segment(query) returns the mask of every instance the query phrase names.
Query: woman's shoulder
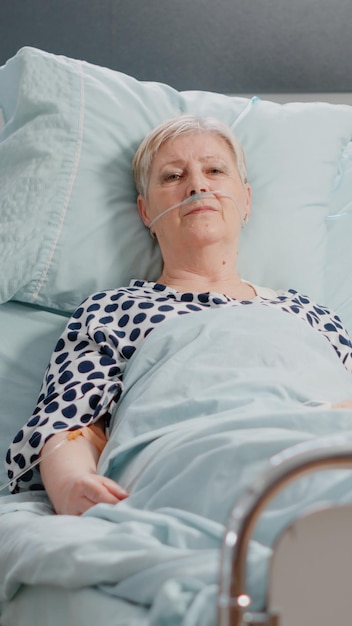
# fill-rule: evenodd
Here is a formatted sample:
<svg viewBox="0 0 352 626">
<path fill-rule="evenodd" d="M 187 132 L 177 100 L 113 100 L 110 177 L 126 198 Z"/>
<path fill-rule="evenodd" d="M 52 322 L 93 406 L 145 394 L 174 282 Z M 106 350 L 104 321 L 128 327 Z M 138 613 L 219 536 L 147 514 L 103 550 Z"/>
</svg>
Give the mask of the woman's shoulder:
<svg viewBox="0 0 352 626">
<path fill-rule="evenodd" d="M 90 309 L 92 310 L 101 308 L 102 305 L 106 305 L 107 302 L 116 303 L 127 298 L 140 297 L 144 295 L 147 296 L 150 292 L 155 291 L 155 283 L 134 279 L 127 285 L 115 288 L 111 288 L 91 293 L 80 303 L 76 310 L 77 311 Z"/>
<path fill-rule="evenodd" d="M 256 285 L 252 283 L 248 283 L 253 287 L 256 292 L 257 296 L 265 299 L 282 301 L 293 300 L 301 303 L 302 304 L 315 304 L 312 298 L 305 294 L 301 293 L 297 290 L 293 288 L 283 289 L 274 289 L 269 287 Z"/>
<path fill-rule="evenodd" d="M 332 315 L 337 315 L 328 306 L 318 303 L 308 295 L 299 291 L 295 288 L 281 289 L 276 290 L 268 287 L 254 285 L 250 283 L 256 291 L 257 297 L 262 298 L 262 299 L 282 306 L 286 305 L 296 308 L 313 310 L 316 314 L 323 315 L 331 314 Z"/>
<path fill-rule="evenodd" d="M 340 319 L 339 318 L 335 311 L 329 307 L 318 302 L 305 293 L 300 292 L 294 288 L 274 290 L 270 288 L 262 287 L 254 287 L 257 291 L 257 295 L 266 300 L 283 307 L 288 307 L 287 310 L 291 310 L 296 313 L 305 311 L 317 318 L 329 316 L 337 320 Z"/>
</svg>

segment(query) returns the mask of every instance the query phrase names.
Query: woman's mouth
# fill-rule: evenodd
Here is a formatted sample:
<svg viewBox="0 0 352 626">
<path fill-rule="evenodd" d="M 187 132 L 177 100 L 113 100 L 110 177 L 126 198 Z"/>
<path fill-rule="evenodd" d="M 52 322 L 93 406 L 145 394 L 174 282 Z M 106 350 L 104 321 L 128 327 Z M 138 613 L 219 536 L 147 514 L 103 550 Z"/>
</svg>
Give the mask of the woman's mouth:
<svg viewBox="0 0 352 626">
<path fill-rule="evenodd" d="M 211 206 L 207 205 L 200 205 L 202 206 L 193 207 L 195 208 L 191 209 L 185 213 L 185 217 L 186 216 L 207 212 L 217 212 L 217 209 Z"/>
</svg>

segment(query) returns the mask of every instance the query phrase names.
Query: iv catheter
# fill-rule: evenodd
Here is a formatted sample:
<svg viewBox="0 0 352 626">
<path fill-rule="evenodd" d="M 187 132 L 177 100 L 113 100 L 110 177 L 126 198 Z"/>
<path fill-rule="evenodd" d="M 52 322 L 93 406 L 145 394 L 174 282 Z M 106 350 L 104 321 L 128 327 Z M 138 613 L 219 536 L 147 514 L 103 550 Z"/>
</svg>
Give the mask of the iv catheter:
<svg viewBox="0 0 352 626">
<path fill-rule="evenodd" d="M 155 222 L 165 215 L 175 209 L 206 198 L 226 197 L 233 201 L 236 208 L 239 214 L 241 219 L 241 224 L 243 228 L 246 222 L 246 221 L 235 197 L 228 193 L 222 190 L 212 190 L 214 191 L 203 192 L 191 195 L 182 201 L 171 206 L 166 209 L 156 216 L 148 225 L 148 227 L 152 235 L 151 229 Z"/>
</svg>

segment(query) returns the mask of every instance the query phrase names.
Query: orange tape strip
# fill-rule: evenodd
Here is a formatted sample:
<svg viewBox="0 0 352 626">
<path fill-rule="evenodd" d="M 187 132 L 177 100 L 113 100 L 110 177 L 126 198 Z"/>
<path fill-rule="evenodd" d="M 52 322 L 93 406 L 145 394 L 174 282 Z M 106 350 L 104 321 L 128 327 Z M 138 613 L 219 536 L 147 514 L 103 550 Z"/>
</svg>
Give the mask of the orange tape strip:
<svg viewBox="0 0 352 626">
<path fill-rule="evenodd" d="M 78 436 L 82 436 L 89 440 L 97 449 L 100 455 L 106 444 L 107 439 L 105 435 L 99 427 L 94 425 L 74 430 L 68 432 L 68 440 L 75 440 Z"/>
</svg>

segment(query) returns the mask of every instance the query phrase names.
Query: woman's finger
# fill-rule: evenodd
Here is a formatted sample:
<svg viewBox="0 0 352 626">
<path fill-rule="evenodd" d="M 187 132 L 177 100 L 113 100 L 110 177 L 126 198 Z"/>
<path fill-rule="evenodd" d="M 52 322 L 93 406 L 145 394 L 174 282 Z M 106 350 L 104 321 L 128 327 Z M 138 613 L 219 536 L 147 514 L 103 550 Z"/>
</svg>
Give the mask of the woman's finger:
<svg viewBox="0 0 352 626">
<path fill-rule="evenodd" d="M 102 482 L 109 491 L 114 495 L 120 499 L 124 499 L 125 498 L 129 495 L 127 491 L 118 483 L 106 477 L 101 477 L 102 481 Z"/>
<path fill-rule="evenodd" d="M 103 480 L 104 477 L 98 476 L 89 476 L 85 481 L 83 487 L 84 496 L 94 504 L 101 503 L 114 504 L 123 499 L 127 496 L 126 492 L 118 485 L 112 481 Z"/>
</svg>

